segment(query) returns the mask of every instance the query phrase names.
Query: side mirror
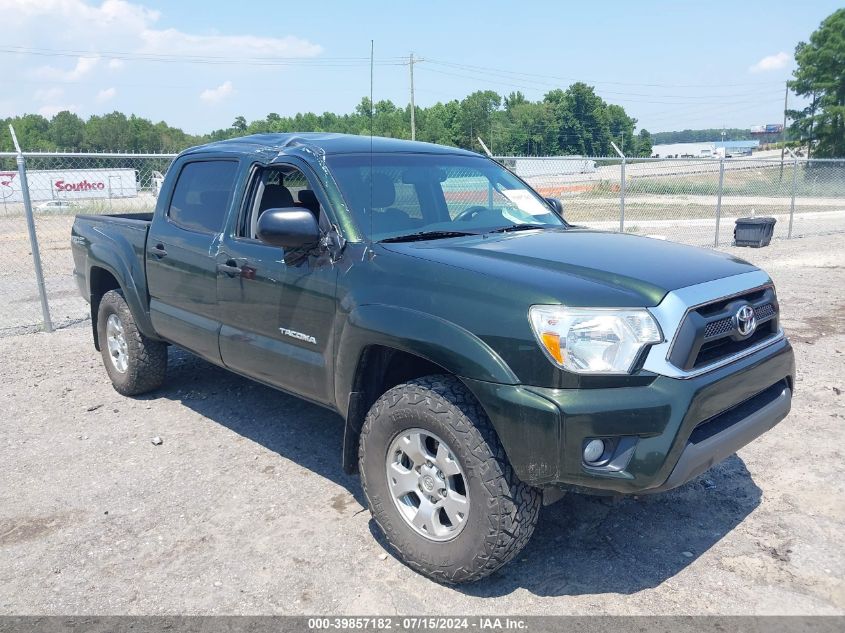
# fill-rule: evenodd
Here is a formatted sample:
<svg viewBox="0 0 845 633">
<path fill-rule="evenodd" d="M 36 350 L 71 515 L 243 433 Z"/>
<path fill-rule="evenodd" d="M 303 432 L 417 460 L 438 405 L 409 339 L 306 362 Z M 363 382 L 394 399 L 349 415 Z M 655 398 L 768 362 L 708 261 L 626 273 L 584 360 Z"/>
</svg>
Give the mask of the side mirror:
<svg viewBox="0 0 845 633">
<path fill-rule="evenodd" d="M 297 207 L 268 209 L 259 216 L 257 227 L 257 237 L 264 243 L 289 249 L 295 249 L 317 245 L 320 239 L 320 231 L 318 223 L 311 211 Z"/>
<path fill-rule="evenodd" d="M 550 198 L 545 198 L 546 202 L 550 205 L 562 219 L 564 215 L 564 206 L 562 201 L 557 198 Z"/>
</svg>

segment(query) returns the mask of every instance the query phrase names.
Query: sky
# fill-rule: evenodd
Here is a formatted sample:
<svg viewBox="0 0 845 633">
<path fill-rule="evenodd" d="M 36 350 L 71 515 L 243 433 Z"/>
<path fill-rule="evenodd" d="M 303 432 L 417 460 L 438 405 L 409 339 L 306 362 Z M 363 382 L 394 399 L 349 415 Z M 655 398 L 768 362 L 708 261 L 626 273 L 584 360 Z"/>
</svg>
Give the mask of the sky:
<svg viewBox="0 0 845 633">
<path fill-rule="evenodd" d="M 451 1 L 404 2 L 375 0 L 300 2 L 255 0 L 219 2 L 196 0 L 0 0 L 0 118 L 38 111 L 48 117 L 65 108 L 85 117 L 117 110 L 168 123 L 195 134 L 228 127 L 239 114 L 252 121 L 271 112 L 288 115 L 303 111 L 349 113 L 370 90 L 369 44 L 374 40 L 374 97 L 405 106 L 409 99 L 408 55 L 423 59 L 414 65 L 416 105 L 462 98 L 475 90 L 492 89 L 503 95 L 518 89 L 533 101 L 552 89 L 580 81 L 593 85 L 606 101 L 619 104 L 649 132 L 711 127 L 746 127 L 782 122 L 785 83 L 794 68 L 794 45 L 807 39 L 825 17 L 842 6 L 842 0 L 760 1 L 755 0 L 555 2 Z"/>
</svg>

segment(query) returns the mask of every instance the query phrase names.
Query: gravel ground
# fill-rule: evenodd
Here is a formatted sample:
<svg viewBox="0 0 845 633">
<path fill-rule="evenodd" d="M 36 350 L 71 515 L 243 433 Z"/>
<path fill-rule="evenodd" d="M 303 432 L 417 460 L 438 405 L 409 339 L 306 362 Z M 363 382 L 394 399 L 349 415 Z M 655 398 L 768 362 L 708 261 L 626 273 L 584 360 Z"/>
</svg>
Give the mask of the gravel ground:
<svg viewBox="0 0 845 633">
<path fill-rule="evenodd" d="M 694 482 L 664 495 L 611 500 L 572 495 L 543 510 L 533 541 L 517 560 L 484 582 L 456 588 L 437 585 L 405 568 L 385 550 L 363 506 L 359 478 L 344 475 L 340 467 L 341 419 L 326 411 L 217 369 L 183 352 L 172 351 L 168 387 L 148 397 L 128 400 L 112 390 L 85 325 L 59 331 L 0 338 L 0 399 L 4 404 L 0 461 L 0 614 L 418 614 L 702 614 L 845 614 L 845 482 L 843 470 L 845 379 L 845 263 L 841 235 L 780 242 L 761 250 L 731 249 L 767 269 L 778 284 L 785 326 L 796 350 L 799 374 L 792 414 L 779 426 Z"/>
</svg>

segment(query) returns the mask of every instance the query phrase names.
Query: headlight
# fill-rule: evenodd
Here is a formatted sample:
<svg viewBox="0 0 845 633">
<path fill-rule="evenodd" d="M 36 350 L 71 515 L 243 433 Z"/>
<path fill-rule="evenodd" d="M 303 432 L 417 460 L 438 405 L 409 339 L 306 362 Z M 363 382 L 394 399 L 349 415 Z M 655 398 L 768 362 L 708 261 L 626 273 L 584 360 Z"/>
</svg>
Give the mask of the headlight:
<svg viewBox="0 0 845 633">
<path fill-rule="evenodd" d="M 535 305 L 529 309 L 529 319 L 534 333 L 544 352 L 557 367 L 577 373 L 618 374 L 629 373 L 644 346 L 661 342 L 663 338 L 658 324 L 646 309 L 573 308 L 557 305 Z"/>
</svg>

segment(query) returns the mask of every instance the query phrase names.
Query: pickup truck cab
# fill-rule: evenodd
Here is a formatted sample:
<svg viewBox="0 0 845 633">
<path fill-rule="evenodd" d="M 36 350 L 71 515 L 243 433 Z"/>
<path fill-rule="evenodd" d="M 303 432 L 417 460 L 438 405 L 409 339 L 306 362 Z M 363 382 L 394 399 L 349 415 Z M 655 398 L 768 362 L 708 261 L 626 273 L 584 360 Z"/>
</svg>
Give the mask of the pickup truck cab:
<svg viewBox="0 0 845 633">
<path fill-rule="evenodd" d="M 753 265 L 723 253 L 646 238 L 574 227 L 565 222 L 558 202 L 546 200 L 492 159 L 458 149 L 408 141 L 317 133 L 256 135 L 192 148 L 179 155 L 167 170 L 153 214 L 76 217 L 71 242 L 79 290 L 90 303 L 95 346 L 102 352 L 106 371 L 118 392 L 133 396 L 159 387 L 165 379 L 168 344 L 178 345 L 215 364 L 331 409 L 345 420 L 342 467 L 359 472 L 373 518 L 398 556 L 414 569 L 444 583 L 481 579 L 513 558 L 531 538 L 541 505 L 569 490 L 600 494 L 641 494 L 667 490 L 687 482 L 778 423 L 789 412 L 794 381 L 794 354 L 779 325 L 779 305 L 771 278 Z"/>
</svg>

